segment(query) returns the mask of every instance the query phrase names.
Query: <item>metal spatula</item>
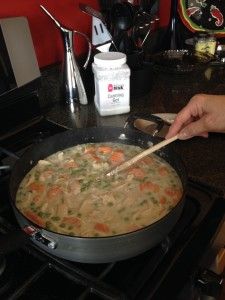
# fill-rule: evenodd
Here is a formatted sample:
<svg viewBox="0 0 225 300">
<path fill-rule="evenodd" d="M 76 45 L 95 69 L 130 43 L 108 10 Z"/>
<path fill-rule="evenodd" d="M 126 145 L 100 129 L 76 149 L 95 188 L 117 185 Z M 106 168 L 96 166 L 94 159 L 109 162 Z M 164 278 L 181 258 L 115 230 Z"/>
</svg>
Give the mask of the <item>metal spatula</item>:
<svg viewBox="0 0 225 300">
<path fill-rule="evenodd" d="M 101 52 L 108 52 L 111 45 L 112 43 L 114 47 L 115 48 L 117 52 L 118 50 L 113 40 L 111 33 L 108 31 L 106 22 L 104 17 L 101 12 L 100 12 L 89 6 L 85 4 L 80 3 L 79 6 L 80 10 L 85 13 L 91 16 L 92 16 L 92 44 Z"/>
<path fill-rule="evenodd" d="M 80 3 L 79 6 L 80 10 L 90 15 L 91 16 L 93 16 L 101 20 L 102 22 L 102 23 L 106 25 L 106 23 L 104 17 L 101 12 L 100 12 L 89 6 L 85 4 Z"/>
<path fill-rule="evenodd" d="M 139 154 L 135 156 L 129 160 L 121 164 L 106 174 L 106 176 L 111 176 L 116 174 L 119 172 L 128 168 L 146 156 L 156 151 L 169 144 L 178 139 L 178 135 L 175 136 L 169 139 L 163 141 L 145 150 Z"/>
</svg>

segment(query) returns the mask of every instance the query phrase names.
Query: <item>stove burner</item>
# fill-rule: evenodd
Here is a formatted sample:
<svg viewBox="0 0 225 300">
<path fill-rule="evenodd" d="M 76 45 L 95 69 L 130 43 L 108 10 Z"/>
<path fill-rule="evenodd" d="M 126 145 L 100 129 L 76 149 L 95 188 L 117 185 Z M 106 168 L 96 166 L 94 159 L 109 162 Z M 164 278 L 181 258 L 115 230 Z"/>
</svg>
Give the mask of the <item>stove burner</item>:
<svg viewBox="0 0 225 300">
<path fill-rule="evenodd" d="M 64 127 L 45 119 L 43 119 L 39 120 L 30 126 L 28 126 L 20 131 L 16 132 L 8 137 L 1 141 L 0 154 L 0 158 L 1 156 L 1 151 L 5 154 L 7 154 L 6 150 L 7 151 L 9 156 L 15 159 L 18 159 L 18 155 L 14 153 L 17 152 L 30 146 L 36 142 L 39 142 L 45 138 L 46 138 L 57 133 L 63 132 L 64 131 L 68 129 L 69 128 Z"/>
<path fill-rule="evenodd" d="M 4 162 L 4 158 L 8 156 L 14 159 L 18 159 L 19 157 L 14 153 L 2 147 L 0 147 L 0 184 L 2 184 L 6 178 L 10 173 L 11 170 L 11 166 L 7 163 Z"/>
<path fill-rule="evenodd" d="M 34 143 L 37 143 L 43 141 L 43 139 L 51 136 L 51 134 L 50 130 L 44 130 L 46 131 L 41 131 L 37 132 L 33 138 Z"/>
<path fill-rule="evenodd" d="M 21 249 L 11 252 L 4 257 L 0 257 L 0 299 L 44 299 L 101 299 L 147 299 L 151 300 L 172 299 L 193 299 L 189 298 L 178 298 L 189 279 L 199 266 L 201 258 L 213 237 L 225 212 L 225 202 L 220 193 L 207 185 L 189 180 L 187 188 L 187 195 L 185 207 L 182 216 L 165 241 L 147 252 L 127 260 L 108 264 L 84 264 L 73 262 L 58 258 L 42 249 L 29 240 Z M 1 141 L 1 147 L 18 155 L 22 155 L 29 145 L 67 129 L 46 120 L 41 120 L 41 122 L 9 137 Z M 11 163 L 7 163 L 6 152 L 0 150 L 0 174 L 5 175 L 0 177 L 0 232 L 4 234 L 17 231 L 18 225 L 14 213 L 10 205 L 8 189 L 9 170 L 3 166 L 13 166 L 15 162 L 15 157 L 8 157 Z"/>
<path fill-rule="evenodd" d="M 0 184 L 3 184 L 5 180 L 10 172 L 11 168 L 9 165 L 3 165 L 2 161 L 1 163 L 0 161 Z"/>
<path fill-rule="evenodd" d="M 0 277 L 2 275 L 5 270 L 6 266 L 6 261 L 4 257 L 0 257 Z"/>
<path fill-rule="evenodd" d="M 13 270 L 11 266 L 8 262 L 6 258 L 4 257 L 0 257 L 0 295 L 2 295 L 6 293 L 9 289 L 11 286 L 13 279 Z"/>
</svg>

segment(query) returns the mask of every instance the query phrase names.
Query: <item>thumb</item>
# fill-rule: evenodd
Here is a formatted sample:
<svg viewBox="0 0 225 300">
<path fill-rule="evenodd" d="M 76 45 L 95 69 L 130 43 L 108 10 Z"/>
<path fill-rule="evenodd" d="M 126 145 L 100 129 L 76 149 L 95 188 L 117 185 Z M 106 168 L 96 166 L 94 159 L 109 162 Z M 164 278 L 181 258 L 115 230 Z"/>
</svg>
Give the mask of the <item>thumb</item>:
<svg viewBox="0 0 225 300">
<path fill-rule="evenodd" d="M 184 128 L 179 132 L 179 139 L 183 140 L 191 138 L 195 136 L 199 136 L 208 137 L 208 133 L 204 125 L 204 123 L 203 118 L 191 123 Z"/>
</svg>

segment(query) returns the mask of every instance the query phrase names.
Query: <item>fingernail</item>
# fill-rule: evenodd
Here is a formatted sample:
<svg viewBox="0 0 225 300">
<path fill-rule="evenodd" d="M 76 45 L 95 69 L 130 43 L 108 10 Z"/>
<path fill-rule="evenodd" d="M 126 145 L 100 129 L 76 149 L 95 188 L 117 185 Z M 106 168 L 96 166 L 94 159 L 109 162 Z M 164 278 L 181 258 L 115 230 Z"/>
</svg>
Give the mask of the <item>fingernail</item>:
<svg viewBox="0 0 225 300">
<path fill-rule="evenodd" d="M 179 139 L 184 140 L 189 138 L 189 137 L 186 131 L 181 131 L 178 135 Z"/>
</svg>

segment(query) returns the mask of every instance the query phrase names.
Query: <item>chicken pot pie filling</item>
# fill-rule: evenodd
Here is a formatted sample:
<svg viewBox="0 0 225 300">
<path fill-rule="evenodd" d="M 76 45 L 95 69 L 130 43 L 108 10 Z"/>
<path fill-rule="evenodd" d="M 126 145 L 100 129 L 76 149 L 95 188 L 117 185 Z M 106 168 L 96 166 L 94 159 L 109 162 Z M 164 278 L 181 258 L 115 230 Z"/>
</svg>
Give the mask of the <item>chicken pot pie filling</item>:
<svg viewBox="0 0 225 300">
<path fill-rule="evenodd" d="M 55 232 L 73 236 L 86 237 L 109 236 L 128 233 L 150 225 L 163 217 L 176 205 L 181 198 L 183 190 L 181 181 L 175 170 L 162 158 L 154 154 L 146 157 L 128 169 L 111 177 L 104 176 L 108 171 L 144 150 L 137 146 L 115 143 L 89 143 L 71 147 L 53 154 L 38 162 L 26 175 L 19 186 L 16 197 L 16 205 L 20 212 L 30 220 L 39 226 Z"/>
</svg>

